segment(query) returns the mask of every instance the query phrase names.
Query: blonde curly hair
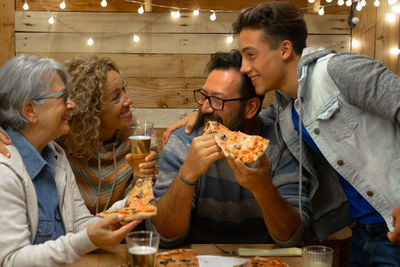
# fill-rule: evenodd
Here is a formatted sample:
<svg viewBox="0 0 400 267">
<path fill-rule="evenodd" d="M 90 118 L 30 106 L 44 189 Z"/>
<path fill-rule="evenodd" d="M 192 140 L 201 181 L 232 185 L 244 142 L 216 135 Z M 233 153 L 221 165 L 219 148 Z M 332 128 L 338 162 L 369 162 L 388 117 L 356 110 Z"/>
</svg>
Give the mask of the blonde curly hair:
<svg viewBox="0 0 400 267">
<path fill-rule="evenodd" d="M 103 97 L 103 87 L 106 83 L 107 72 L 113 70 L 119 73 L 118 68 L 111 58 L 105 57 L 90 56 L 82 59 L 74 59 L 65 63 L 67 69 L 72 77 L 72 81 L 69 90 L 71 99 L 75 102 L 76 106 L 75 110 L 71 114 L 70 126 L 71 128 L 70 133 L 66 135 L 63 141 L 63 145 L 68 156 L 88 161 L 97 158 L 97 154 L 99 150 L 99 127 L 101 123 L 99 116 L 102 109 Z"/>
</svg>

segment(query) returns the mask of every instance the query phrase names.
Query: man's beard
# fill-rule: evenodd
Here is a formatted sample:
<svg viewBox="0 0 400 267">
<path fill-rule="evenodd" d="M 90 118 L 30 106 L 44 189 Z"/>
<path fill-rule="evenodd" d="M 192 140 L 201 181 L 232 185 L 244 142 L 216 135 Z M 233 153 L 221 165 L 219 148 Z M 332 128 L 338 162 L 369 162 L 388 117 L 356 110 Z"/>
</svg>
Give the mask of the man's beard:
<svg viewBox="0 0 400 267">
<path fill-rule="evenodd" d="M 216 121 L 220 123 L 221 123 L 232 131 L 242 131 L 244 124 L 244 105 L 241 103 L 237 112 L 232 118 L 229 122 L 224 122 L 221 117 L 214 113 L 205 113 L 207 114 L 202 113 L 200 109 L 198 111 L 198 115 L 194 126 L 194 130 L 198 131 L 197 130 L 204 126 L 207 121 Z"/>
</svg>

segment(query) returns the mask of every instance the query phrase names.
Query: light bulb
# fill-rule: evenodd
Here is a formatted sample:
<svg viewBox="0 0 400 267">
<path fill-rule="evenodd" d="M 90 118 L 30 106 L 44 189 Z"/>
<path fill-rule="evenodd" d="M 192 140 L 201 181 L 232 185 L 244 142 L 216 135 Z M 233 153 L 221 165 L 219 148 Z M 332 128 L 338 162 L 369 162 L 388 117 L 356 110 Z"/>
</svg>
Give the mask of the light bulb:
<svg viewBox="0 0 400 267">
<path fill-rule="evenodd" d="M 344 2 L 344 0 L 338 0 L 338 4 L 339 6 L 343 6 Z"/>
<path fill-rule="evenodd" d="M 320 16 L 324 15 L 324 7 L 323 6 L 319 8 L 318 13 Z"/>
<path fill-rule="evenodd" d="M 396 2 L 397 4 L 397 0 L 388 0 L 388 4 L 391 5 L 395 4 Z"/>
<path fill-rule="evenodd" d="M 326 0 L 327 3 L 331 3 L 333 1 L 331 0 Z"/>
<path fill-rule="evenodd" d="M 394 14 L 390 13 L 386 13 L 385 16 L 387 22 L 391 23 L 395 22 L 396 18 Z"/>
<path fill-rule="evenodd" d="M 180 13 L 178 9 L 177 11 L 171 11 L 171 14 L 172 18 L 176 19 L 180 17 Z"/>
<path fill-rule="evenodd" d="M 64 0 L 60 3 L 59 7 L 62 9 L 65 9 L 66 8 L 66 4 Z"/>
<path fill-rule="evenodd" d="M 199 9 L 195 9 L 194 11 L 193 9 L 193 14 L 194 16 L 198 16 L 199 14 Z"/>
<path fill-rule="evenodd" d="M 226 38 L 226 42 L 228 43 L 232 43 L 233 41 L 233 36 L 230 36 Z"/>
<path fill-rule="evenodd" d="M 374 2 L 374 6 L 377 7 L 380 5 L 380 1 L 379 0 L 375 0 Z"/>
<path fill-rule="evenodd" d="M 399 55 L 400 53 L 400 49 L 396 47 L 390 49 L 390 53 L 393 55 Z"/>
<path fill-rule="evenodd" d="M 358 40 L 354 39 L 352 41 L 352 47 L 354 48 L 358 48 L 360 46 L 360 42 Z"/>
<path fill-rule="evenodd" d="M 314 0 L 308 0 L 309 3 L 314 3 L 316 1 Z"/>
<path fill-rule="evenodd" d="M 346 6 L 351 6 L 352 4 L 352 0 L 347 0 L 346 2 Z"/>
<path fill-rule="evenodd" d="M 26 1 L 23 6 L 23 7 L 24 10 L 28 10 L 29 8 L 29 6 Z"/>
<path fill-rule="evenodd" d="M 392 11 L 395 13 L 400 13 L 400 4 L 397 4 L 392 6 Z"/>
<path fill-rule="evenodd" d="M 211 21 L 215 21 L 216 19 L 216 15 L 214 11 L 210 16 L 211 17 L 209 17 Z"/>
<path fill-rule="evenodd" d="M 100 4 L 101 4 L 102 7 L 107 7 L 107 3 L 108 4 L 106 0 L 102 0 Z"/>
<path fill-rule="evenodd" d="M 362 6 L 360 2 L 359 1 L 356 7 L 356 10 L 359 11 L 360 11 L 362 10 Z"/>
<path fill-rule="evenodd" d="M 53 25 L 55 21 L 54 20 L 54 19 L 52 15 L 48 20 L 48 23 L 52 25 L 52 23 Z"/>
<path fill-rule="evenodd" d="M 362 0 L 361 2 L 361 6 L 364 7 L 366 6 L 366 0 Z"/>
<path fill-rule="evenodd" d="M 138 35 L 134 34 L 133 39 L 134 42 L 137 43 L 140 41 L 140 37 Z"/>
<path fill-rule="evenodd" d="M 94 42 L 92 38 L 90 37 L 87 42 L 88 45 L 91 46 L 95 43 Z"/>
<path fill-rule="evenodd" d="M 139 9 L 136 11 L 140 14 L 143 14 L 144 13 L 144 9 L 142 4 Z"/>
</svg>

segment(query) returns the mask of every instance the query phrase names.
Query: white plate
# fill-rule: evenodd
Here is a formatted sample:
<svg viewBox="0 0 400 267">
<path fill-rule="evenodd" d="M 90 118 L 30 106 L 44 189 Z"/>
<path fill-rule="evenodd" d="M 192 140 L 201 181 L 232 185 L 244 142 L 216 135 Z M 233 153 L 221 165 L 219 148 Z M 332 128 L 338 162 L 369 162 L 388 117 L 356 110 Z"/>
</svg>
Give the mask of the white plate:
<svg viewBox="0 0 400 267">
<path fill-rule="evenodd" d="M 200 267 L 231 267 L 235 265 L 241 264 L 247 261 L 249 261 L 249 259 L 235 257 L 217 256 L 199 255 L 201 256 L 197 256 L 199 263 Z"/>
</svg>

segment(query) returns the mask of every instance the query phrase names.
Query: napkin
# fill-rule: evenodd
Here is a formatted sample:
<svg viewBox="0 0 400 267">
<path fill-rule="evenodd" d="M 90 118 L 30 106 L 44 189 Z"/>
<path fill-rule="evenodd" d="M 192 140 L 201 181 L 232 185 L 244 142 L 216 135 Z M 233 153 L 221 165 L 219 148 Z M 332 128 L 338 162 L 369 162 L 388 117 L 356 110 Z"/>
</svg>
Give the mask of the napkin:
<svg viewBox="0 0 400 267">
<path fill-rule="evenodd" d="M 301 256 L 302 254 L 302 250 L 301 248 L 293 247 L 289 247 L 287 248 L 266 249 L 250 248 L 238 248 L 237 251 L 239 256 Z"/>
</svg>

